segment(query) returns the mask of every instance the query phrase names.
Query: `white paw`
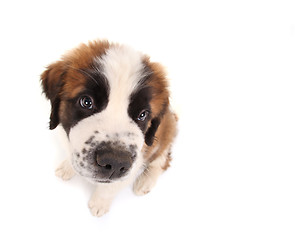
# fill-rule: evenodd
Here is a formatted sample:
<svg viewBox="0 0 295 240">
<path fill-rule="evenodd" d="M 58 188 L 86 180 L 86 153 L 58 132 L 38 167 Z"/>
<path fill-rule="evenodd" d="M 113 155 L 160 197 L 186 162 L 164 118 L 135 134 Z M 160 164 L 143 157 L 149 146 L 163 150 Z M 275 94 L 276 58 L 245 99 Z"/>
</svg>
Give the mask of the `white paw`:
<svg viewBox="0 0 295 240">
<path fill-rule="evenodd" d="M 75 174 L 75 173 L 69 161 L 65 160 L 66 161 L 63 161 L 57 169 L 56 168 L 55 175 L 58 177 L 64 180 L 68 180 L 72 178 Z"/>
<path fill-rule="evenodd" d="M 111 203 L 111 201 L 103 199 L 91 198 L 89 201 L 88 205 L 91 212 L 93 216 L 100 217 L 107 213 L 109 210 Z"/>
<path fill-rule="evenodd" d="M 144 173 L 137 178 L 133 186 L 133 190 L 136 195 L 141 196 L 146 194 L 150 192 L 153 187 L 155 186 L 157 180 L 158 179 L 147 175 Z"/>
</svg>

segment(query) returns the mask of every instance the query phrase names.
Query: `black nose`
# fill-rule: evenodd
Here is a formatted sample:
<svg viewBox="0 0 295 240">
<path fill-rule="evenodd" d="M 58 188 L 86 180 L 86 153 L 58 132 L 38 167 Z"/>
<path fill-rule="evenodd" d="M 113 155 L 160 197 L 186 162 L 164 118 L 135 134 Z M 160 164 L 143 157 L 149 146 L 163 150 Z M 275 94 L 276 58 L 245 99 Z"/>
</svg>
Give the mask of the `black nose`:
<svg viewBox="0 0 295 240">
<path fill-rule="evenodd" d="M 98 165 L 99 173 L 100 177 L 107 179 L 111 179 L 111 180 L 119 178 L 125 175 L 131 167 L 133 162 L 132 155 L 130 152 L 121 150 L 107 149 L 108 150 L 102 149 L 104 150 L 97 150 L 96 153 L 96 161 Z"/>
</svg>

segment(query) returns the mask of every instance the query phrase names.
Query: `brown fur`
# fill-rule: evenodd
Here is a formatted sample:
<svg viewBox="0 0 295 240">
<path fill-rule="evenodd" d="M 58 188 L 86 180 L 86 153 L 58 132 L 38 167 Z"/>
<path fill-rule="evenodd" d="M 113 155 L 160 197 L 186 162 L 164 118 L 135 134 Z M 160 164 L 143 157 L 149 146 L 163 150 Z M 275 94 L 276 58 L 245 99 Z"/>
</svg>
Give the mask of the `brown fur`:
<svg viewBox="0 0 295 240">
<path fill-rule="evenodd" d="M 66 100 L 76 97 L 83 89 L 85 84 L 85 74 L 82 74 L 84 70 L 91 68 L 94 58 L 103 55 L 112 44 L 106 41 L 95 41 L 88 44 L 82 44 L 77 48 L 71 51 L 62 57 L 62 60 L 48 66 L 46 71 L 41 76 L 42 83 L 45 94 L 51 101 L 53 108 L 56 99 L 59 99 L 58 115 L 61 121 L 66 121 L 65 117 Z M 145 145 L 143 149 L 145 158 L 150 163 L 163 153 L 166 149 L 170 149 L 173 140 L 176 135 L 176 125 L 177 119 L 169 108 L 169 98 L 168 83 L 164 69 L 159 63 L 150 62 L 148 55 L 143 60 L 144 62 L 153 73 L 148 81 L 149 86 L 153 89 L 153 96 L 150 103 L 152 112 L 152 118 L 157 118 L 160 120 L 160 124 L 156 132 L 154 143 L 150 147 Z M 167 161 L 164 167 L 162 166 L 164 170 L 168 167 L 171 160 L 170 151 L 167 156 Z"/>
<path fill-rule="evenodd" d="M 152 62 L 150 62 L 149 57 L 144 58 L 144 63 L 150 68 L 153 73 L 150 80 L 148 84 L 153 90 L 153 95 L 152 99 L 150 103 L 152 110 L 152 117 L 163 117 L 160 115 L 163 115 L 166 109 L 169 104 L 169 99 L 168 82 L 166 76 L 166 72 L 164 71 L 164 67 L 158 63 Z"/>
<path fill-rule="evenodd" d="M 169 107 L 169 99 L 168 82 L 164 68 L 161 64 L 152 62 L 150 62 L 148 56 L 145 60 L 145 64 L 152 70 L 153 74 L 151 79 L 149 83 L 153 90 L 153 97 L 150 104 L 152 109 L 152 117 L 159 117 L 161 122 L 156 133 L 155 138 L 153 145 L 149 147 L 148 146 L 144 146 L 145 158 L 148 162 L 152 162 L 162 154 L 166 149 L 171 148 L 171 145 L 177 133 L 176 124 L 177 126 L 177 119 L 174 113 L 172 113 Z M 167 157 L 166 165 L 161 167 L 165 170 L 169 167 L 169 163 L 172 159 L 170 149 Z"/>
<path fill-rule="evenodd" d="M 152 146 L 148 147 L 149 146 L 145 146 L 144 150 L 145 154 L 145 158 L 148 162 L 152 162 L 153 161 L 162 154 L 166 149 L 170 149 L 173 141 L 177 133 L 177 129 L 176 126 L 177 122 L 174 114 L 168 109 L 164 115 L 162 119 L 161 123 L 156 133 L 155 140 Z M 169 150 L 167 157 L 166 165 L 161 167 L 165 170 L 169 167 L 169 163 L 171 160 L 171 155 Z"/>
<path fill-rule="evenodd" d="M 83 74 L 83 70 L 91 68 L 94 58 L 100 56 L 106 52 L 110 45 L 107 41 L 92 41 L 88 45 L 82 44 L 77 48 L 69 52 L 62 57 L 62 60 L 52 64 L 48 66 L 46 71 L 41 75 L 42 82 L 44 91 L 49 99 L 51 99 L 52 92 L 59 90 L 59 97 L 63 100 L 75 97 L 78 93 L 82 91 L 85 83 L 85 74 Z M 56 89 L 58 85 L 62 86 L 62 89 Z"/>
</svg>

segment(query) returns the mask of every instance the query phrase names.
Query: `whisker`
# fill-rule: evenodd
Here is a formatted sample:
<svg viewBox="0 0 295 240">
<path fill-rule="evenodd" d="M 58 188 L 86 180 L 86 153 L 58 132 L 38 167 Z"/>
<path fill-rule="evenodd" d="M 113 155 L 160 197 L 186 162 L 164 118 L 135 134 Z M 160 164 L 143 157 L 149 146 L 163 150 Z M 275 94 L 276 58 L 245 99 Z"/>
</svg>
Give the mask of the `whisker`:
<svg viewBox="0 0 295 240">
<path fill-rule="evenodd" d="M 149 177 L 149 174 L 145 171 L 144 170 L 143 174 L 148 177 Z"/>
<path fill-rule="evenodd" d="M 150 171 L 148 167 L 144 170 L 143 174 L 147 176 L 148 177 L 149 177 L 149 173 Z"/>
</svg>

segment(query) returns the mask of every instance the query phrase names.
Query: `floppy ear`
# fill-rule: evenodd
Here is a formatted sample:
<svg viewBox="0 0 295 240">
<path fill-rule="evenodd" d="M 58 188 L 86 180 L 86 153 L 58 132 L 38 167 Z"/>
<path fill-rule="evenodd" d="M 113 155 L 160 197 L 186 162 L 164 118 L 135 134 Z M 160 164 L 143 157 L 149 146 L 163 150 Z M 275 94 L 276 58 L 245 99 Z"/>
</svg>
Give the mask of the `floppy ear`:
<svg viewBox="0 0 295 240">
<path fill-rule="evenodd" d="M 152 146 L 152 145 L 154 141 L 155 134 L 160 124 L 160 119 L 158 117 L 151 119 L 151 124 L 145 135 L 145 142 L 148 146 Z"/>
<path fill-rule="evenodd" d="M 65 73 L 64 65 L 62 61 L 59 61 L 48 66 L 46 71 L 43 72 L 41 76 L 42 88 L 43 86 L 43 91 L 48 99 L 50 100 L 51 104 L 51 109 L 50 122 L 49 127 L 51 130 L 57 127 L 59 123 L 59 114 L 60 96 L 62 89 L 63 85 L 63 81 L 62 79 Z"/>
</svg>

